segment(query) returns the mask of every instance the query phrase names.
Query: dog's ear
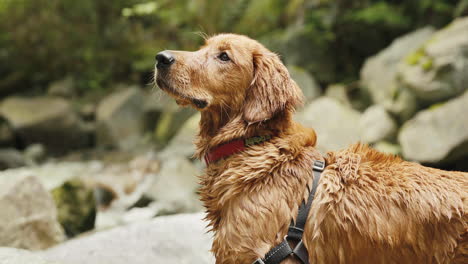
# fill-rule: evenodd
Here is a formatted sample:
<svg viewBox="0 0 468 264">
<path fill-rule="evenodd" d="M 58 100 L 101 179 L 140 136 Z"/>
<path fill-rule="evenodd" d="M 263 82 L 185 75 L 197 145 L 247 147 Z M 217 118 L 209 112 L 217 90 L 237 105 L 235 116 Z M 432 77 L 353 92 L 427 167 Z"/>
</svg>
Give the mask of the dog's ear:
<svg viewBox="0 0 468 264">
<path fill-rule="evenodd" d="M 290 107 L 293 109 L 298 105 L 302 103 L 302 92 L 295 82 L 291 79 L 287 69 L 276 54 L 269 52 L 262 52 L 253 55 L 254 76 L 250 87 L 248 88 L 245 99 L 243 116 L 245 121 L 249 123 L 256 123 L 270 119 L 283 110 Z"/>
</svg>

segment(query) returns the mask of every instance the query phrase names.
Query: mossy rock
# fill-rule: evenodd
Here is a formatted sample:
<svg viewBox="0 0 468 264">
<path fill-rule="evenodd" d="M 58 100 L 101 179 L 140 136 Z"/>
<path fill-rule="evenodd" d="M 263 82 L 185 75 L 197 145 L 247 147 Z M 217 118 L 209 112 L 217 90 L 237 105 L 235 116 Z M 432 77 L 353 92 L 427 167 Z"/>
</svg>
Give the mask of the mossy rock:
<svg viewBox="0 0 468 264">
<path fill-rule="evenodd" d="M 58 220 L 63 227 L 67 236 L 72 237 L 84 232 L 94 229 L 96 214 L 96 205 L 94 197 L 93 190 L 89 187 L 81 180 L 77 178 L 74 178 L 64 183 L 60 186 L 52 190 L 52 195 L 56 203 L 58 214 Z"/>
</svg>

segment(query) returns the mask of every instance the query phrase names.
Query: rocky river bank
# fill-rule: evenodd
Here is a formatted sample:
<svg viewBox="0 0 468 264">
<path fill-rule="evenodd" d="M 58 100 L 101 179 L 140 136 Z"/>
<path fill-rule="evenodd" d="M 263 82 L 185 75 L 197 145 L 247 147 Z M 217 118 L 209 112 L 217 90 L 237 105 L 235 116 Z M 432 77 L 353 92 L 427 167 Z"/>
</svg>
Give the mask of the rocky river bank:
<svg viewBox="0 0 468 264">
<path fill-rule="evenodd" d="M 73 80 L 65 79 L 50 86 L 48 95 L 35 97 L 11 95 L 0 102 L 0 252 L 0 264 L 13 264 L 147 263 L 214 263 L 210 252 L 210 234 L 206 232 L 201 205 L 197 198 L 197 177 L 205 165 L 191 157 L 194 150 L 192 141 L 197 129 L 199 115 L 192 110 L 179 108 L 169 99 L 151 89 L 129 86 L 118 87 L 114 93 L 92 101 L 77 98 L 73 91 Z M 288 65 L 291 74 L 303 90 L 308 101 L 296 116 L 297 121 L 315 129 L 318 135 L 318 149 L 323 152 L 339 149 L 358 141 L 367 143 L 381 151 L 401 156 L 405 159 L 440 168 L 468 171 L 468 18 L 456 20 L 443 29 L 423 28 L 394 40 L 392 44 L 365 62 L 359 82 L 321 87 L 309 73 L 294 65 Z"/>
</svg>

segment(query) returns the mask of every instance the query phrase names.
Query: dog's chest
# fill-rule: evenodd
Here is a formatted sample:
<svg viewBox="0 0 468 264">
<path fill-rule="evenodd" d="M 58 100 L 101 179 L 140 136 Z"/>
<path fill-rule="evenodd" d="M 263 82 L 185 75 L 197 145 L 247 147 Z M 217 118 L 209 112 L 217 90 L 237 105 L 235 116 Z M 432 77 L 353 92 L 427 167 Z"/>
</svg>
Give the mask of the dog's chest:
<svg viewBox="0 0 468 264">
<path fill-rule="evenodd" d="M 212 250 L 216 257 L 218 263 L 249 263 L 268 252 L 274 246 L 281 242 L 286 232 L 292 218 L 296 215 L 298 207 L 306 189 L 307 180 L 310 176 L 305 170 L 301 178 L 296 175 L 289 175 L 284 171 L 280 170 L 269 174 L 260 182 L 253 183 L 249 185 L 232 182 L 213 181 L 209 188 L 202 188 L 201 195 L 207 209 L 208 215 L 214 230 L 214 240 Z M 224 180 L 229 181 L 227 176 Z"/>
</svg>

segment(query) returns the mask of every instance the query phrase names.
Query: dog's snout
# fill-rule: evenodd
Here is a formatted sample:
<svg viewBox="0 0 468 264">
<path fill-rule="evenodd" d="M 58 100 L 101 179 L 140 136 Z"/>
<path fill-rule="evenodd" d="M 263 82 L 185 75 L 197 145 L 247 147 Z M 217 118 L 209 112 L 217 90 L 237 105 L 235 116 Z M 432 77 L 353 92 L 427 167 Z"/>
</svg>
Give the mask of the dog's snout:
<svg viewBox="0 0 468 264">
<path fill-rule="evenodd" d="M 163 69 L 167 68 L 175 62 L 175 59 L 172 53 L 168 51 L 162 51 L 156 55 L 157 65 L 155 66 L 159 69 Z"/>
</svg>

